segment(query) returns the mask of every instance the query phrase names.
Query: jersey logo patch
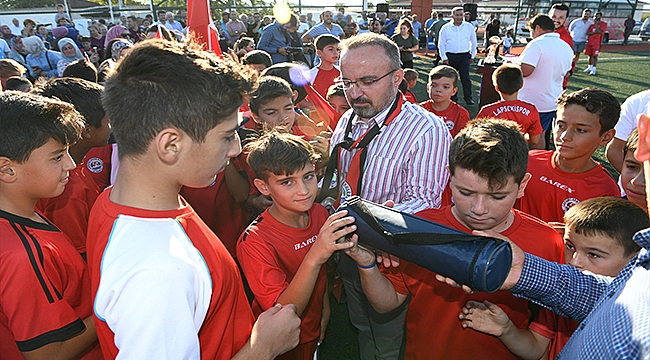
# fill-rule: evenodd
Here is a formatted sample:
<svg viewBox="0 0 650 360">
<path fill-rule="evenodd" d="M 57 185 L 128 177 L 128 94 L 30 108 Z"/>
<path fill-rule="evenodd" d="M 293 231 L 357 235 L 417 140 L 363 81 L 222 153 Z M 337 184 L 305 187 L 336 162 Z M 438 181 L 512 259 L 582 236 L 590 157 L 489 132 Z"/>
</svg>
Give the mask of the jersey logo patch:
<svg viewBox="0 0 650 360">
<path fill-rule="evenodd" d="M 574 198 L 566 198 L 562 203 L 562 209 L 565 213 L 572 207 L 580 202 L 578 199 Z"/>
<path fill-rule="evenodd" d="M 103 171 L 104 167 L 104 163 L 102 159 L 96 157 L 90 158 L 87 162 L 87 169 L 93 173 L 99 173 Z"/>
<path fill-rule="evenodd" d="M 449 120 L 448 120 L 444 122 L 446 123 L 445 124 L 449 131 L 450 131 L 454 128 L 455 124 L 453 121 Z"/>
</svg>

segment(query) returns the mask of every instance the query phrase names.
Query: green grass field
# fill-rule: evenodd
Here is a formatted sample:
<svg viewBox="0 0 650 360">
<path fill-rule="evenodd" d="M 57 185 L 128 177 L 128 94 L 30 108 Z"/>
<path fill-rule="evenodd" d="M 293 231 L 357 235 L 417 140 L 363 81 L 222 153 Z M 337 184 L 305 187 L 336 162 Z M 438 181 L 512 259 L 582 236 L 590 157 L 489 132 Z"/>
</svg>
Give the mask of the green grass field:
<svg viewBox="0 0 650 360">
<path fill-rule="evenodd" d="M 611 92 L 622 102 L 629 96 L 650 87 L 650 55 L 647 51 L 633 52 L 600 53 L 598 67 L 598 75 L 592 76 L 581 72 L 587 65 L 586 55 L 581 57 L 574 74 L 569 81 L 568 85 L 569 91 L 574 91 L 588 87 L 597 87 Z M 320 360 L 350 360 L 359 359 L 359 353 L 356 330 L 350 325 L 346 305 L 336 303 L 335 299 L 331 296 L 332 314 L 328 330 L 328 335 L 320 348 Z M 423 57 L 415 60 L 415 68 L 420 74 L 417 86 L 412 90 L 420 102 L 428 99 L 426 88 L 427 76 L 432 67 L 432 59 Z M 473 118 L 478 112 L 480 75 L 476 73 L 476 66 L 471 67 L 472 88 L 476 105 L 466 107 Z M 604 149 L 599 149 L 594 156 L 599 161 L 613 171 L 604 157 Z M 461 105 L 465 105 L 461 99 Z"/>
</svg>

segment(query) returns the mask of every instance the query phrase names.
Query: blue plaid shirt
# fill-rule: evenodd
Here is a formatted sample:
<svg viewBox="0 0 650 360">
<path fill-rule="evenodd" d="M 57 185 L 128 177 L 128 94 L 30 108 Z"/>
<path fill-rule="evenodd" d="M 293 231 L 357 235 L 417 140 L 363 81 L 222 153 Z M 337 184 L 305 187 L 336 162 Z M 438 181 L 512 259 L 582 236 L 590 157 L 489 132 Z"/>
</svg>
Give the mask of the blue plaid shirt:
<svg viewBox="0 0 650 360">
<path fill-rule="evenodd" d="M 556 359 L 650 359 L 650 228 L 637 233 L 634 239 L 642 248 L 638 255 L 613 279 L 580 271 L 571 265 L 562 265 L 546 261 L 527 253 L 520 281 L 510 290 L 515 296 L 526 298 L 563 316 L 569 317 L 581 323 Z"/>
</svg>

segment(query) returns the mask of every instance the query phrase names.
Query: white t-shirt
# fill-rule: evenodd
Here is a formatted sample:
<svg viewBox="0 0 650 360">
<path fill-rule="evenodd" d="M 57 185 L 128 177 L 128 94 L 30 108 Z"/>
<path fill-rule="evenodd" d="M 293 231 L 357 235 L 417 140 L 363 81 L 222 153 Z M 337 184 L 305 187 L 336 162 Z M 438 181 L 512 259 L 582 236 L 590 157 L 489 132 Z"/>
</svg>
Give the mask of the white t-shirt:
<svg viewBox="0 0 650 360">
<path fill-rule="evenodd" d="M 299 29 L 298 27 L 297 33 L 300 35 L 304 34 L 304 33 L 310 29 L 309 24 L 300 22 Z"/>
<path fill-rule="evenodd" d="M 592 19 L 585 22 L 581 19 L 583 18 L 579 18 L 574 20 L 570 23 L 569 30 L 574 42 L 587 42 L 587 33 L 589 28 L 593 23 Z"/>
<path fill-rule="evenodd" d="M 519 99 L 534 104 L 540 113 L 553 111 L 557 109 L 556 99 L 563 91 L 562 87 L 564 75 L 570 70 L 573 58 L 573 51 L 566 42 L 560 39 L 559 34 L 555 33 L 546 33 L 534 39 L 527 45 L 519 58 L 519 63 L 536 67 L 532 74 L 524 78 L 524 84 L 519 93 Z"/>
<path fill-rule="evenodd" d="M 511 47 L 513 40 L 513 39 L 509 37 L 505 37 L 501 40 L 503 40 L 503 46 L 508 48 Z"/>
<path fill-rule="evenodd" d="M 5 58 L 8 54 L 10 50 L 9 46 L 8 46 L 7 42 L 3 41 L 0 41 L 0 53 L 2 53 L 0 59 Z"/>
<path fill-rule="evenodd" d="M 22 27 L 20 26 L 13 26 L 13 24 L 9 25 L 12 35 L 17 36 L 23 35 L 22 34 Z"/>
<path fill-rule="evenodd" d="M 621 140 L 626 141 L 630 134 L 638 125 L 638 115 L 643 113 L 650 114 L 650 88 L 628 97 L 621 106 L 621 111 L 619 120 L 615 127 L 616 132 L 615 137 Z"/>
</svg>

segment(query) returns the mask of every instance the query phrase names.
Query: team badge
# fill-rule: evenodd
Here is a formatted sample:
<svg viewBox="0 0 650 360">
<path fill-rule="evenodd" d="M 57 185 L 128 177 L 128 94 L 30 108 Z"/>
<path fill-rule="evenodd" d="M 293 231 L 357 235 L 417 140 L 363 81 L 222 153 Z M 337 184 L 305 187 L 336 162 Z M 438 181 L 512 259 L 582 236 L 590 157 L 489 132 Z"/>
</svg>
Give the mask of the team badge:
<svg viewBox="0 0 650 360">
<path fill-rule="evenodd" d="M 454 128 L 455 124 L 453 121 L 449 120 L 448 120 L 444 122 L 446 123 L 445 124 L 449 131 L 450 131 Z"/>
<path fill-rule="evenodd" d="M 93 173 L 99 173 L 103 171 L 104 167 L 104 163 L 102 159 L 96 157 L 90 158 L 87 162 L 87 169 Z"/>
<path fill-rule="evenodd" d="M 572 207 L 580 202 L 578 199 L 574 198 L 566 198 L 562 203 L 562 209 L 565 213 Z"/>
<path fill-rule="evenodd" d="M 341 203 L 344 202 L 347 197 L 349 197 L 353 196 L 352 188 L 351 187 L 347 182 L 348 181 L 344 181 L 341 185 L 340 189 L 341 197 Z"/>
</svg>

